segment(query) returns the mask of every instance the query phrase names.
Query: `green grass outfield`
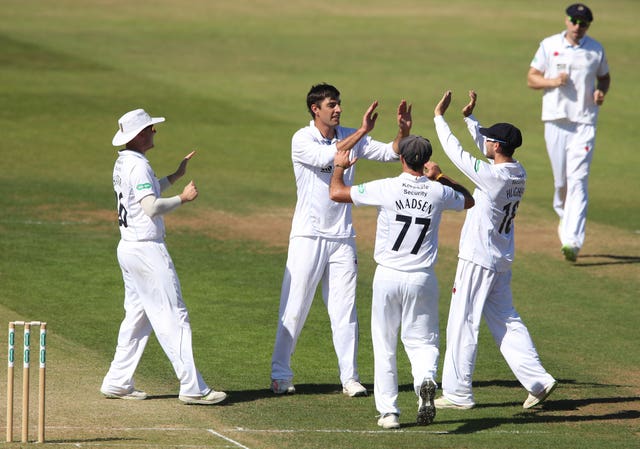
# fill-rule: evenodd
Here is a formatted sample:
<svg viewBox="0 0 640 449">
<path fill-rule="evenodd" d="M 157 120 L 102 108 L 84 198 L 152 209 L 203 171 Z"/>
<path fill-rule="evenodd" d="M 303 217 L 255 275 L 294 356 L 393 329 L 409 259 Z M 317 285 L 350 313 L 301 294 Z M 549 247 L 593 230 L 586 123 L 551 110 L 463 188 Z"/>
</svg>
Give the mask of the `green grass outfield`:
<svg viewBox="0 0 640 449">
<path fill-rule="evenodd" d="M 552 183 L 540 122 L 541 92 L 526 88 L 526 72 L 540 40 L 563 29 L 564 2 L 507 0 L 390 1 L 154 0 L 3 0 L 0 9 L 0 122 L 3 168 L 0 177 L 0 316 L 4 319 L 46 319 L 50 327 L 48 440 L 62 447 L 367 448 L 627 448 L 640 446 L 640 370 L 639 331 L 640 254 L 639 97 L 640 4 L 635 0 L 590 0 L 595 19 L 589 33 L 604 44 L 611 69 L 612 86 L 601 113 L 591 178 L 587 243 L 576 266 L 563 262 L 555 234 L 556 219 L 551 207 Z M 561 382 L 544 407 L 523 412 L 524 390 L 518 385 L 483 325 L 475 382 L 478 407 L 469 411 L 440 411 L 431 427 L 413 426 L 416 405 L 406 356 L 399 354 L 401 431 L 380 431 L 372 397 L 351 400 L 341 394 L 325 308 L 317 298 L 293 359 L 298 395 L 274 398 L 268 390 L 271 354 L 295 188 L 290 158 L 290 135 L 309 121 L 304 99 L 310 85 L 326 80 L 342 91 L 343 125 L 357 127 L 372 100 L 381 102 L 374 137 L 389 141 L 395 134 L 395 108 L 402 97 L 414 104 L 414 133 L 434 139 L 433 108 L 445 89 L 455 92 L 448 119 L 465 144 L 471 145 L 458 113 L 472 88 L 480 94 L 476 114 L 485 124 L 508 120 L 521 128 L 525 143 L 517 155 L 529 173 L 527 194 L 518 216 L 518 251 L 513 284 L 516 306 L 528 326 L 546 368 Z M 120 114 L 138 107 L 165 118 L 148 157 L 160 177 L 172 171 L 187 152 L 198 149 L 186 177 L 168 193 L 176 195 L 189 177 L 199 185 L 200 198 L 167 217 L 168 240 L 191 315 L 197 364 L 208 383 L 231 394 L 226 406 L 188 407 L 178 404 L 176 378 L 155 340 L 148 346 L 136 380 L 154 399 L 140 403 L 102 400 L 97 390 L 111 358 L 122 313 L 122 281 L 115 255 L 118 236 L 110 177 L 117 151 L 110 145 Z M 371 211 L 355 211 L 355 226 L 360 230 L 358 299 L 361 337 L 359 360 L 362 381 L 372 390 L 373 366 L 369 324 L 372 262 Z M 439 264 L 441 330 L 445 327 L 454 268 L 460 216 L 445 218 Z M 396 175 L 399 166 L 360 162 L 357 181 Z M 434 157 L 449 174 L 464 182 L 436 145 Z M 5 404 L 5 369 L 0 370 L 0 403 Z"/>
</svg>

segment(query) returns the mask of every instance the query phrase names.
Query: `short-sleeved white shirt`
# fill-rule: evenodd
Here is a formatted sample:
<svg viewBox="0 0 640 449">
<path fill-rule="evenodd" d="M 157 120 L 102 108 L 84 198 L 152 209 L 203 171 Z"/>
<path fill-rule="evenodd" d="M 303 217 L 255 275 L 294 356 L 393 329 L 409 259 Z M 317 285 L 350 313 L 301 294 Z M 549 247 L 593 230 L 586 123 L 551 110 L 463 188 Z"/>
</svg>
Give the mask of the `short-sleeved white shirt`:
<svg viewBox="0 0 640 449">
<path fill-rule="evenodd" d="M 292 158 L 297 190 L 297 202 L 293 218 L 290 237 L 303 236 L 320 236 L 330 238 L 349 238 L 355 235 L 352 225 L 351 204 L 333 202 L 329 197 L 329 186 L 333 170 L 333 164 L 336 151 L 336 144 L 357 130 L 336 126 L 336 138 L 326 140 L 311 120 L 310 125 L 297 131 L 292 137 Z M 391 161 L 398 160 L 398 156 L 393 150 L 392 143 L 379 142 L 366 135 L 351 149 L 351 158 L 368 159 L 383 161 Z M 345 171 L 344 179 L 347 185 L 353 184 L 355 168 L 353 166 Z"/>
<path fill-rule="evenodd" d="M 116 196 L 116 205 L 118 213 L 119 226 L 122 240 L 129 241 L 163 241 L 165 234 L 164 222 L 161 215 L 151 218 L 145 214 L 140 204 L 140 200 L 150 194 L 160 198 L 161 192 L 160 184 L 145 156 L 135 151 L 129 150 L 121 150 L 114 166 L 113 175 L 113 184 Z"/>
<path fill-rule="evenodd" d="M 600 43 L 588 36 L 583 37 L 578 46 L 572 46 L 565 37 L 566 31 L 546 38 L 542 41 L 530 65 L 531 67 L 544 73 L 544 78 L 557 78 L 562 71 L 568 73 L 569 79 L 566 85 L 555 88 L 549 88 L 544 90 L 542 105 L 542 120 L 547 121 L 565 119 L 575 123 L 596 124 L 598 115 L 599 107 L 593 99 L 597 78 L 609 74 L 609 68 L 604 49 Z"/>
<path fill-rule="evenodd" d="M 404 172 L 397 177 L 378 180 L 351 187 L 351 199 L 356 206 L 377 206 L 378 212 L 374 259 L 380 265 L 400 271 L 412 271 L 425 270 L 433 266 L 437 261 L 438 243 L 438 231 L 442 213 L 446 209 L 464 210 L 464 196 L 451 188 L 430 180 L 424 176 L 418 177 Z"/>
<path fill-rule="evenodd" d="M 477 187 L 474 191 L 475 206 L 467 211 L 467 215 L 461 233 L 458 257 L 498 272 L 509 271 L 515 255 L 514 241 L 515 216 L 525 190 L 526 180 L 526 172 L 519 162 L 495 164 L 483 161 L 474 157 L 463 149 L 459 141 L 452 133 L 448 125 L 442 116 L 436 116 L 434 120 L 438 137 L 448 157 Z M 474 140 L 481 150 L 484 151 L 484 137 L 478 133 L 479 123 L 472 115 L 464 119 Z"/>
</svg>

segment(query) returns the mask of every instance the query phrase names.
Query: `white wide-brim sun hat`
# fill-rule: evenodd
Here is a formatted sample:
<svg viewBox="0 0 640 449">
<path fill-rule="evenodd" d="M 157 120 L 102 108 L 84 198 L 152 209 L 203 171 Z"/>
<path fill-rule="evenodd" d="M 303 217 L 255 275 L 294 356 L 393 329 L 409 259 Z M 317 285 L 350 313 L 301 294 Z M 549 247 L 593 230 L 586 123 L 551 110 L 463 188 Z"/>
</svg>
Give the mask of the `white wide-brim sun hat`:
<svg viewBox="0 0 640 449">
<path fill-rule="evenodd" d="M 142 109 L 137 109 L 126 113 L 118 121 L 119 129 L 114 136 L 112 140 L 112 146 L 118 146 L 123 145 L 129 142 L 148 126 L 165 121 L 165 117 L 151 117 L 147 112 Z"/>
</svg>

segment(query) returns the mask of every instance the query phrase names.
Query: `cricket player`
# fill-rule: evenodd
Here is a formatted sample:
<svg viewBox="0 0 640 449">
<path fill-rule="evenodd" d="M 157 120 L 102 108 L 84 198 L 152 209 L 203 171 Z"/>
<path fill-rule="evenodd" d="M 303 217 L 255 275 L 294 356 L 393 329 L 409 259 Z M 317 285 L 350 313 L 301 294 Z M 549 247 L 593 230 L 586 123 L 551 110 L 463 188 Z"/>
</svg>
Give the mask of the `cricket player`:
<svg viewBox="0 0 640 449">
<path fill-rule="evenodd" d="M 478 147 L 489 161 L 478 159 L 464 150 L 444 119 L 444 115 L 451 102 L 452 94 L 448 90 L 435 108 L 435 126 L 441 144 L 450 160 L 477 186 L 474 191 L 475 207 L 468 212 L 461 232 L 458 255 L 459 259 L 452 294 L 446 334 L 446 348 L 442 378 L 443 395 L 434 402 L 437 408 L 471 409 L 475 404 L 472 388 L 472 378 L 476 359 L 480 321 L 483 316 L 503 356 L 518 380 L 529 393 L 522 407 L 528 409 L 544 401 L 556 386 L 556 381 L 543 367 L 528 331 L 513 305 L 511 286 L 511 265 L 515 255 L 514 243 L 515 217 L 525 191 L 526 173 L 523 167 L 513 156 L 514 150 L 522 145 L 522 137 L 519 129 L 508 123 L 498 123 L 488 128 L 482 128 L 472 114 L 477 97 L 475 92 L 469 91 L 470 101 L 462 110 L 469 131 Z"/>
<path fill-rule="evenodd" d="M 351 151 L 354 157 L 389 162 L 398 160 L 398 144 L 401 138 L 409 134 L 411 126 L 411 108 L 403 99 L 397 110 L 398 133 L 393 142 L 383 144 L 367 135 L 375 126 L 378 102 L 374 101 L 367 110 L 358 129 L 346 128 L 340 125 L 342 110 L 340 92 L 334 86 L 323 83 L 311 87 L 307 95 L 307 108 L 312 118 L 309 125 L 297 131 L 292 138 L 292 159 L 297 189 L 297 201 L 292 223 L 286 266 L 282 284 L 278 322 L 271 366 L 271 389 L 276 394 L 290 394 L 295 392 L 291 359 L 299 336 L 309 312 L 318 284 L 322 284 L 322 295 L 329 316 L 343 393 L 351 397 L 367 395 L 367 390 L 359 381 L 357 364 L 358 324 L 355 301 L 356 292 L 357 258 L 350 205 L 332 201 L 329 197 L 329 185 L 334 168 L 333 164 L 336 151 Z M 348 170 L 347 183 L 353 183 L 354 170 Z"/>
<path fill-rule="evenodd" d="M 553 207 L 560 219 L 558 229 L 562 252 L 566 260 L 575 262 L 585 238 L 588 197 L 588 178 L 595 148 L 596 126 L 599 110 L 610 87 L 610 73 L 605 51 L 600 43 L 586 35 L 594 16 L 585 4 L 577 3 L 567 7 L 565 20 L 566 30 L 542 41 L 531 63 L 527 78 L 529 87 L 544 90 L 542 105 L 542 117 L 546 144 L 554 179 Z"/>
<path fill-rule="evenodd" d="M 400 158 L 403 172 L 397 177 L 378 180 L 351 187 L 345 184 L 343 179 L 356 161 L 348 151 L 338 151 L 335 157 L 334 170 L 330 187 L 330 196 L 333 201 L 378 207 L 378 215 L 374 257 L 377 264 L 373 285 L 371 327 L 375 366 L 374 387 L 375 404 L 380 416 L 377 424 L 386 429 L 399 428 L 400 409 L 398 405 L 397 342 L 399 333 L 412 367 L 414 390 L 418 398 L 418 411 L 416 422 L 420 425 L 430 424 L 435 417 L 436 410 L 434 404 L 436 385 L 435 381 L 439 352 L 438 285 L 434 269 L 438 251 L 438 232 L 442 211 L 449 209 L 459 211 L 473 206 L 474 200 L 469 191 L 441 173 L 436 163 L 429 162 L 432 152 L 431 143 L 423 137 L 411 135 L 400 141 Z"/>
<path fill-rule="evenodd" d="M 125 113 L 118 121 L 119 128 L 112 140 L 113 146 L 125 146 L 120 151 L 113 170 L 113 180 L 121 239 L 117 249 L 118 260 L 122 271 L 125 290 L 124 306 L 125 316 L 121 324 L 114 358 L 101 386 L 101 392 L 108 398 L 139 400 L 146 399 L 148 394 L 135 388 L 134 374 L 150 335 L 153 330 L 162 348 L 172 364 L 180 383 L 179 400 L 187 404 L 211 405 L 222 401 L 228 396 L 223 392 L 214 390 L 208 386 L 195 366 L 192 349 L 192 333 L 187 309 L 183 301 L 177 273 L 164 241 L 165 233 L 163 215 L 186 203 L 196 199 L 198 192 L 192 180 L 185 186 L 181 194 L 167 198 L 161 198 L 161 193 L 186 173 L 187 164 L 195 152 L 189 153 L 181 162 L 176 172 L 161 179 L 157 179 L 145 155 L 154 145 L 155 125 L 164 121 L 163 117 L 152 117 L 141 108 Z"/>
</svg>

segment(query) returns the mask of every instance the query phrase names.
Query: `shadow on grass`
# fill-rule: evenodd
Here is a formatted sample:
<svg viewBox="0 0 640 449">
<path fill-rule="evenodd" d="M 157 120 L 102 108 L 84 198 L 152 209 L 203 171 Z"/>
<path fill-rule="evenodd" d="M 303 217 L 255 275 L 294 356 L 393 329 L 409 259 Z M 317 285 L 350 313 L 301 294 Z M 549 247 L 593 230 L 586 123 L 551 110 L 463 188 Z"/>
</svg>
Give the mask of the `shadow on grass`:
<svg viewBox="0 0 640 449">
<path fill-rule="evenodd" d="M 574 267 L 584 267 L 599 266 L 610 265 L 629 264 L 633 264 L 640 263 L 640 256 L 622 256 L 607 254 L 590 254 L 584 255 L 580 254 L 578 258 L 578 262 L 575 263 Z M 585 262 L 583 260 L 588 258 L 605 259 L 611 259 L 607 261 L 603 261 Z"/>
<path fill-rule="evenodd" d="M 250 402 L 267 398 L 273 398 L 277 399 L 283 397 L 313 395 L 342 394 L 342 387 L 338 384 L 301 384 L 295 383 L 295 394 L 291 395 L 286 394 L 280 395 L 275 395 L 269 388 L 254 390 L 225 390 L 229 396 L 226 402 L 231 403 L 235 403 Z M 371 395 L 373 390 L 373 385 L 362 384 L 367 388 L 369 395 Z"/>
<path fill-rule="evenodd" d="M 625 410 L 623 411 L 602 414 L 580 415 L 564 415 L 560 416 L 554 415 L 542 415 L 530 412 L 523 412 L 511 417 L 499 418 L 489 418 L 485 417 L 477 418 L 472 418 L 468 417 L 469 411 L 465 411 L 467 417 L 459 420 L 450 420 L 442 419 L 443 413 L 438 413 L 437 424 L 462 424 L 457 429 L 448 431 L 449 434 L 467 434 L 485 431 L 505 425 L 576 423 L 595 421 L 622 420 L 635 420 L 640 418 L 640 411 L 636 410 Z M 618 402 L 622 398 L 601 398 Z M 415 425 L 409 424 L 402 427 L 412 427 Z M 564 403 L 573 401 L 559 401 Z M 636 400 L 639 398 L 627 398 Z M 502 404 L 503 407 L 509 404 Z M 546 411 L 551 408 L 545 408 Z"/>
<path fill-rule="evenodd" d="M 640 397 L 636 396 L 624 397 L 620 396 L 616 397 L 609 396 L 595 397 L 594 393 L 599 388 L 618 388 L 624 386 L 618 385 L 585 382 L 577 382 L 571 379 L 558 379 L 559 386 L 555 393 L 548 400 L 536 407 L 529 410 L 522 410 L 510 417 L 489 418 L 485 416 L 473 418 L 474 410 L 479 410 L 491 408 L 522 407 L 522 401 L 512 402 L 480 403 L 471 410 L 452 410 L 438 411 L 437 424 L 461 424 L 460 428 L 447 432 L 454 434 L 466 434 L 484 431 L 508 424 L 577 423 L 593 421 L 622 420 L 635 420 L 640 418 Z M 630 410 L 622 410 L 608 413 L 583 415 L 568 414 L 558 415 L 548 415 L 543 412 L 574 412 L 588 406 L 596 404 L 629 404 Z M 473 382 L 473 387 L 500 387 L 513 388 L 522 393 L 523 388 L 517 380 L 494 380 Z M 577 389 L 584 388 L 589 390 L 589 397 L 573 399 L 555 399 L 563 387 Z M 464 417 L 452 420 L 442 419 L 453 412 Z M 413 391 L 413 386 L 409 384 L 402 386 L 402 390 Z M 413 427 L 417 424 L 403 424 L 403 427 Z"/>
</svg>

